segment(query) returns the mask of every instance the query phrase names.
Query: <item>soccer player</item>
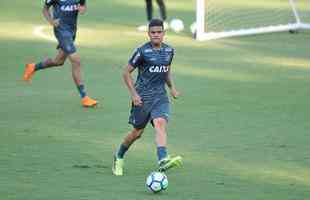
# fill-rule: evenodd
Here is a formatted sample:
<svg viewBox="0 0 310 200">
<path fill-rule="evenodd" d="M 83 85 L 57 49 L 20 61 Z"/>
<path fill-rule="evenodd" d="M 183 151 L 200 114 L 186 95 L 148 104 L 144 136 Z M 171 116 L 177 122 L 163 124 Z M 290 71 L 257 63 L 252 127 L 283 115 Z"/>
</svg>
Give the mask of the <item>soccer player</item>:
<svg viewBox="0 0 310 200">
<path fill-rule="evenodd" d="M 168 28 L 168 24 L 165 22 L 167 18 L 167 15 L 166 8 L 164 0 L 156 0 L 157 4 L 159 8 L 160 17 L 164 22 L 164 28 L 166 29 Z M 153 5 L 152 1 L 154 0 L 145 0 L 146 4 L 146 9 L 147 19 L 149 23 L 153 18 Z M 138 27 L 139 32 L 140 31 L 147 31 L 148 27 L 146 25 L 142 25 Z"/>
<path fill-rule="evenodd" d="M 172 167 L 181 165 L 182 159 L 180 156 L 170 157 L 167 152 L 167 138 L 166 127 L 170 113 L 170 105 L 165 86 L 166 84 L 170 90 L 170 93 L 173 98 L 177 98 L 179 94 L 173 82 L 171 74 L 171 64 L 174 54 L 174 49 L 163 42 L 163 39 L 165 34 L 162 20 L 158 19 L 150 20 L 148 34 L 150 41 L 137 49 L 130 59 L 128 64 L 124 69 L 123 78 L 131 96 L 132 102 L 131 114 L 129 118 L 129 123 L 134 127 L 124 139 L 114 156 L 114 160 L 112 170 L 113 174 L 119 176 L 123 175 L 124 155 L 131 145 L 139 138 L 140 138 L 148 122 L 151 122 L 155 130 L 156 134 L 157 155 L 158 157 L 159 171 L 165 171 Z M 131 74 L 136 68 L 138 71 L 138 77 L 134 85 Z"/>
<path fill-rule="evenodd" d="M 78 53 L 74 44 L 77 28 L 77 19 L 79 13 L 84 14 L 86 11 L 86 0 L 45 0 L 43 8 L 43 14 L 45 18 L 48 22 L 54 29 L 54 34 L 58 41 L 58 53 L 54 59 L 47 58 L 42 61 L 35 64 L 34 63 L 26 64 L 25 70 L 23 76 L 23 81 L 31 81 L 32 76 L 38 71 L 53 67 L 57 67 L 63 65 L 67 58 L 70 60 L 72 67 L 72 76 L 82 100 L 80 101 L 84 107 L 92 107 L 96 105 L 97 101 L 87 96 L 84 85 L 82 81 L 81 74 L 81 64 L 80 57 Z M 51 13 L 50 8 L 53 7 L 53 16 Z"/>
</svg>

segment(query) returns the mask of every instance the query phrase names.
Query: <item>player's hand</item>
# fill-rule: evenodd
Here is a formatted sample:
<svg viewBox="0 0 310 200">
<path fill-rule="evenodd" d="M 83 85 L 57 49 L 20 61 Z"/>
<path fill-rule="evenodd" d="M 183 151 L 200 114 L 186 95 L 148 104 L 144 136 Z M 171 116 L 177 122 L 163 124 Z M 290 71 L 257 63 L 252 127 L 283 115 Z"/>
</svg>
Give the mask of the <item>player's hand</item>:
<svg viewBox="0 0 310 200">
<path fill-rule="evenodd" d="M 50 23 L 54 28 L 55 26 L 55 28 L 59 26 L 60 20 L 58 19 L 54 19 L 56 20 L 52 20 Z"/>
<path fill-rule="evenodd" d="M 133 96 L 132 97 L 132 101 L 135 106 L 142 106 L 142 101 L 141 97 L 137 94 Z"/>
<path fill-rule="evenodd" d="M 78 10 L 80 14 L 84 14 L 86 11 L 86 6 L 85 5 L 83 6 L 79 5 L 78 8 Z"/>
<path fill-rule="evenodd" d="M 170 91 L 171 95 L 174 99 L 178 98 L 180 96 L 180 92 L 178 91 L 174 88 L 173 87 Z"/>
</svg>

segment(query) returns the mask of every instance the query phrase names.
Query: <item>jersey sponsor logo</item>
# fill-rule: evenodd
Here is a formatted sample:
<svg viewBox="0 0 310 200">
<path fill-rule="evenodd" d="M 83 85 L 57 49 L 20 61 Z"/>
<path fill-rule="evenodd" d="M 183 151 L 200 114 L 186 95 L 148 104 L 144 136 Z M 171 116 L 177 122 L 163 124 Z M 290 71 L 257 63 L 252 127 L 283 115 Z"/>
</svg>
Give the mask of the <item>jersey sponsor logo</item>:
<svg viewBox="0 0 310 200">
<path fill-rule="evenodd" d="M 144 52 L 147 53 L 153 52 L 153 50 L 151 49 L 145 49 Z"/>
<path fill-rule="evenodd" d="M 78 10 L 79 5 L 77 4 L 73 4 L 75 5 L 62 5 L 61 8 L 62 11 L 69 11 L 70 12 Z"/>
<path fill-rule="evenodd" d="M 172 52 L 172 48 L 165 48 L 165 52 Z"/>
<path fill-rule="evenodd" d="M 163 66 L 153 66 L 149 67 L 149 71 L 152 73 L 160 73 L 164 72 L 164 73 L 169 71 L 169 67 L 167 66 L 161 65 Z"/>
</svg>

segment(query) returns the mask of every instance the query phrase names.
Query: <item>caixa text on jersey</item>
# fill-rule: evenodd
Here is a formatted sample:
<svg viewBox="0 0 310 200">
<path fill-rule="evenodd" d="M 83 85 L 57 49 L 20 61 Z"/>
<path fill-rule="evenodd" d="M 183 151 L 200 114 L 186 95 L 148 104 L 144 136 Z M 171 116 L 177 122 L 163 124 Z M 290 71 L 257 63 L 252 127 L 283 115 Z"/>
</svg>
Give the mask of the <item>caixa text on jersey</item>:
<svg viewBox="0 0 310 200">
<path fill-rule="evenodd" d="M 169 66 L 165 66 L 164 65 L 160 66 L 153 66 L 149 67 L 149 71 L 152 73 L 156 73 L 167 72 L 169 71 Z"/>
</svg>

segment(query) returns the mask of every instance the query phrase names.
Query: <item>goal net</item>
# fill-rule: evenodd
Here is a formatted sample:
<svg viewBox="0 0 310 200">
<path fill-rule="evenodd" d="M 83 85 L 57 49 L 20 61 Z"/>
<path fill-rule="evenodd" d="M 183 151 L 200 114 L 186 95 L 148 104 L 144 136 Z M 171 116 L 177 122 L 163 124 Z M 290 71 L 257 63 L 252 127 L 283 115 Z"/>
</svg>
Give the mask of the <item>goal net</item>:
<svg viewBox="0 0 310 200">
<path fill-rule="evenodd" d="M 301 29 L 310 29 L 310 0 L 196 0 L 196 39 L 201 41 L 229 37 L 264 33 L 286 31 L 293 31 Z"/>
</svg>

